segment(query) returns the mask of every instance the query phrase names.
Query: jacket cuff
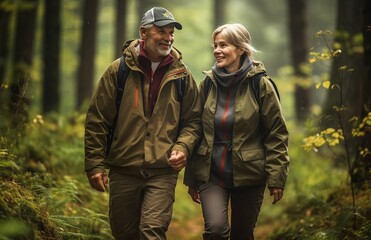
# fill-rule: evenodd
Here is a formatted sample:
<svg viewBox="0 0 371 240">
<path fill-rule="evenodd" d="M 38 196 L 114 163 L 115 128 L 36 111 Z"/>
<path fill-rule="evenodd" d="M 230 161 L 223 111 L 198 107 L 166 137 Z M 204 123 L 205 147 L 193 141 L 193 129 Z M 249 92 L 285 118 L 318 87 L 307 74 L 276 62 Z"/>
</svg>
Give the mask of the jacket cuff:
<svg viewBox="0 0 371 240">
<path fill-rule="evenodd" d="M 285 185 L 286 179 L 279 179 L 276 177 L 271 176 L 271 177 L 268 178 L 268 188 L 275 188 L 273 187 L 284 189 L 285 187 Z"/>
<path fill-rule="evenodd" d="M 86 171 L 87 177 L 93 176 L 94 175 L 98 173 L 105 173 L 106 171 L 106 169 L 105 168 L 97 167 L 90 170 L 91 171 Z"/>
<path fill-rule="evenodd" d="M 187 159 L 189 158 L 189 154 L 187 149 L 184 147 L 178 144 L 176 145 L 174 145 L 172 149 L 172 151 L 175 150 L 180 151 L 184 153 Z"/>
</svg>

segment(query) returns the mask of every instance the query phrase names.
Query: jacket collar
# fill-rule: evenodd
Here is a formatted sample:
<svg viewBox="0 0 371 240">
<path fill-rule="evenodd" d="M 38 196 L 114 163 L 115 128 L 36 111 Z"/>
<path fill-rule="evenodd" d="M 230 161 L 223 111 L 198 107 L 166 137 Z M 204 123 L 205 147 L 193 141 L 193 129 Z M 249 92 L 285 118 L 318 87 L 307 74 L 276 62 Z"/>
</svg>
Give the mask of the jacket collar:
<svg viewBox="0 0 371 240">
<path fill-rule="evenodd" d="M 140 40 L 139 43 L 139 50 L 138 59 L 139 67 L 147 76 L 151 76 L 152 75 L 151 62 L 147 56 L 144 50 L 144 41 Z M 172 62 L 174 61 L 174 57 L 170 54 L 169 54 L 162 60 L 158 67 L 158 69 L 163 68 L 161 67 L 167 66 Z"/>
</svg>

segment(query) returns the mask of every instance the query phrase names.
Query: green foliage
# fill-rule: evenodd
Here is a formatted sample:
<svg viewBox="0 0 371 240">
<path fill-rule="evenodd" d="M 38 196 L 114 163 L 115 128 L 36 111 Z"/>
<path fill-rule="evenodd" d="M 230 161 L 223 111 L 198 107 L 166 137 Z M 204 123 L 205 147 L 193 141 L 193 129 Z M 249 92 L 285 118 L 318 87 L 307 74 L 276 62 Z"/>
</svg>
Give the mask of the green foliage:
<svg viewBox="0 0 371 240">
<path fill-rule="evenodd" d="M 369 189 L 364 189 L 356 194 L 359 201 L 357 213 L 358 217 L 358 221 L 354 230 L 352 222 L 353 216 L 352 209 L 352 198 L 347 194 L 348 190 L 343 187 L 339 187 L 327 198 L 323 198 L 313 195 L 311 197 L 299 198 L 297 202 L 287 209 L 287 214 L 288 218 L 285 221 L 285 226 L 275 230 L 274 234 L 272 235 L 271 239 L 311 239 L 315 240 L 320 239 L 352 239 L 359 240 L 368 239 L 371 232 L 371 226 L 370 213 L 371 207 L 369 197 L 371 193 Z"/>
<path fill-rule="evenodd" d="M 332 34 L 327 31 L 321 31 L 316 34 L 325 42 L 326 46 L 325 51 L 311 53 L 312 57 L 309 62 L 314 63 L 321 61 L 333 60 L 339 74 L 332 82 L 326 79 L 321 83 L 316 83 L 317 90 L 322 86 L 326 89 L 332 89 L 337 88 L 339 91 L 338 100 L 339 104 L 333 108 L 337 114 L 336 119 L 338 123 L 336 129 L 331 127 L 320 130 L 316 126 L 316 131 L 304 139 L 304 149 L 308 150 L 313 150 L 316 152 L 323 146 L 327 146 L 335 155 L 338 158 L 336 149 L 340 151 L 343 156 L 339 159 L 344 159 L 347 164 L 350 183 L 351 192 L 348 197 L 352 199 L 350 206 L 344 208 L 337 219 L 336 225 L 327 228 L 335 228 L 338 232 L 315 232 L 307 231 L 304 236 L 316 236 L 320 234 L 321 238 L 328 239 L 336 239 L 345 235 L 347 239 L 361 239 L 357 230 L 360 219 L 366 219 L 365 225 L 361 224 L 362 228 L 370 229 L 370 221 L 369 210 L 366 211 L 366 218 L 360 214 L 361 209 L 359 209 L 360 204 L 355 192 L 368 183 L 365 177 L 369 173 L 359 174 L 361 171 L 368 172 L 367 163 L 363 163 L 369 154 L 369 150 L 367 146 L 361 146 L 358 150 L 359 154 L 352 154 L 352 149 L 350 146 L 350 141 L 359 142 L 361 138 L 370 136 L 371 132 L 371 114 L 369 111 L 360 123 L 355 115 L 351 119 L 347 116 L 348 106 L 343 105 L 346 100 L 346 96 L 345 92 L 349 90 L 344 87 L 344 81 L 342 72 L 352 72 L 356 70 L 345 65 L 339 66 L 336 59 L 342 54 L 342 50 L 347 51 L 357 52 L 357 45 L 359 48 L 359 40 L 357 37 L 351 41 L 344 41 L 350 46 L 343 46 L 335 42 L 333 47 L 329 46 L 327 36 Z M 337 32 L 337 38 L 349 39 L 349 34 L 346 32 Z M 327 214 L 337 214 L 329 210 Z M 356 189 L 355 183 L 358 184 Z M 290 229 L 288 232 L 293 233 Z M 295 238 L 297 236 L 289 236 Z M 319 118 L 318 122 L 322 121 Z"/>
<path fill-rule="evenodd" d="M 98 213 L 95 212 L 86 208 L 80 208 L 78 215 L 76 211 L 76 213 L 72 215 L 51 215 L 50 218 L 55 224 L 59 226 L 59 233 L 63 239 L 100 239 L 104 240 L 109 239 L 113 239 L 111 235 L 110 228 L 108 222 L 107 215 Z"/>
<path fill-rule="evenodd" d="M 0 239 L 8 239 L 43 239 L 47 238 L 56 239 L 112 239 L 106 213 L 108 200 L 105 194 L 97 195 L 90 189 L 83 170 L 83 142 L 82 144 L 84 115 L 76 114 L 67 118 L 55 115 L 51 115 L 47 117 L 37 116 L 27 126 L 25 132 L 16 144 L 11 145 L 8 141 L 9 137 L 6 135 L 0 139 L 0 175 L 1 179 L 0 192 Z M 19 223 L 16 229 L 12 228 L 14 222 Z M 99 213 L 89 209 L 98 209 Z"/>
<path fill-rule="evenodd" d="M 27 127 L 27 134 L 18 140 L 18 147 L 16 151 L 21 154 L 20 159 L 23 159 L 24 168 L 32 172 L 43 172 L 47 171 L 55 174 L 59 173 L 72 174 L 83 171 L 83 166 L 81 162 L 83 158 L 83 144 L 82 137 L 84 132 L 83 127 L 84 115 L 80 114 L 70 116 L 70 118 L 64 118 L 63 116 L 49 115 L 45 121 L 43 116 L 37 115 Z"/>
<path fill-rule="evenodd" d="M 351 128 L 351 134 L 353 138 L 360 138 L 365 136 L 371 134 L 371 112 L 368 112 L 364 118 L 359 122 L 357 117 L 355 116 L 351 119 L 344 119 L 343 113 L 349 110 L 345 105 L 341 105 L 339 106 L 333 106 L 333 108 L 338 114 L 339 128 L 329 128 L 312 133 L 312 134 L 304 139 L 304 149 L 318 151 L 318 148 L 323 146 L 334 147 L 341 144 L 347 155 L 347 159 L 349 168 L 349 172 L 351 172 L 351 161 L 347 144 L 347 140 L 344 135 L 344 131 L 349 128 Z M 339 43 L 334 43 L 333 48 L 329 44 L 329 37 L 333 36 L 333 33 L 329 31 L 318 31 L 315 36 L 321 39 L 326 44 L 326 48 L 320 52 L 311 52 L 311 57 L 309 61 L 311 63 L 321 62 L 330 60 L 334 60 L 342 54 L 342 47 L 348 49 L 347 47 L 339 45 Z M 318 90 L 321 86 L 327 89 L 339 88 L 340 92 L 346 91 L 343 88 L 341 83 L 337 84 L 332 83 L 327 79 L 322 80 L 324 81 L 316 83 L 316 87 Z M 370 154 L 368 147 L 361 147 L 359 150 L 360 157 L 364 157 Z M 345 65 L 338 67 L 338 72 L 344 71 L 351 72 L 355 70 Z M 338 37 L 345 38 L 349 38 L 348 33 L 340 31 L 336 33 Z M 359 38 L 355 37 L 354 41 L 352 41 L 352 44 L 359 46 Z M 339 99 L 341 104 L 344 101 L 342 93 L 340 94 Z M 340 78 L 337 82 L 341 82 Z"/>
<path fill-rule="evenodd" d="M 18 220 L 14 219 L 6 219 L 8 220 L 4 220 L 0 221 L 0 239 L 4 240 L 8 240 L 17 238 L 22 236 L 25 237 L 29 235 L 31 231 L 30 227 L 24 223 Z"/>
<path fill-rule="evenodd" d="M 6 141 L 7 137 L 3 138 L 0 157 L 8 162 L 0 165 L 0 170 L 2 182 L 0 192 L 0 206 L 1 226 L 14 219 L 27 229 L 17 231 L 20 237 L 26 231 L 30 239 L 41 239 L 49 237 L 56 239 L 112 239 L 107 217 L 108 209 L 108 192 L 102 193 L 91 190 L 83 170 L 83 148 L 82 143 L 84 118 L 84 114 L 75 114 L 71 116 L 37 116 L 27 125 L 25 135 L 11 149 Z M 340 223 L 333 216 L 331 204 L 340 204 L 334 200 L 329 201 L 338 197 L 331 195 L 333 189 L 344 183 L 338 179 L 344 179 L 346 175 L 345 169 L 333 167 L 329 154 L 322 150 L 317 153 L 303 151 L 301 147 L 303 136 L 299 128 L 289 121 L 288 126 L 291 132 L 296 132 L 290 136 L 290 156 L 291 160 L 290 171 L 284 199 L 277 205 L 272 205 L 270 196 L 266 194 L 265 201 L 259 218 L 258 231 L 265 226 L 269 226 L 264 236 L 270 235 L 273 228 L 281 236 L 289 236 L 295 233 L 298 238 L 305 236 L 338 236 L 342 226 L 350 222 Z M 203 222 L 200 205 L 192 202 L 187 193 L 187 188 L 182 184 L 183 176 L 181 171 L 176 191 L 176 198 L 173 217 L 168 234 L 168 239 L 200 239 L 203 229 Z M 308 218 L 326 212 L 325 221 L 315 233 L 317 219 Z M 41 170 L 29 164 L 31 158 L 45 166 Z M 369 226 L 361 223 L 358 234 L 369 231 Z M 369 218 L 362 210 L 357 213 L 363 217 L 366 224 Z M 287 225 L 269 225 L 275 222 L 284 222 L 289 221 Z M 350 216 L 347 207 L 344 212 Z M 327 212 L 321 211 L 326 208 L 331 209 Z M 283 226 L 293 226 L 290 230 Z M 303 205 L 296 208 L 297 202 Z M 298 220 L 294 225 L 290 224 Z M 304 222 L 299 221 L 304 218 Z M 3 174 L 5 169 L 7 173 Z"/>
<path fill-rule="evenodd" d="M 9 236 L 23 236 L 23 239 L 42 239 L 45 237 L 55 237 L 55 231 L 54 226 L 48 218 L 46 206 L 38 203 L 38 199 L 28 187 L 18 184 L 14 181 L 4 181 L 0 186 L 0 207 L 1 225 L 4 231 L 0 233 L 0 235 Z M 20 223 L 19 228 L 20 232 L 6 232 L 5 227 L 7 225 L 13 225 L 15 221 Z"/>
</svg>

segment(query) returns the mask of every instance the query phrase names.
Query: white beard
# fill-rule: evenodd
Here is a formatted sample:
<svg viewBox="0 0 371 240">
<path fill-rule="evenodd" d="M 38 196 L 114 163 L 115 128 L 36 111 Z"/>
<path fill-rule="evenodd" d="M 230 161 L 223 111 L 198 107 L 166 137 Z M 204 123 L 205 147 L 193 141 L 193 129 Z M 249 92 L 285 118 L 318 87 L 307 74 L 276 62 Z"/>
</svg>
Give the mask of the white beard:
<svg viewBox="0 0 371 240">
<path fill-rule="evenodd" d="M 168 47 L 170 48 L 167 50 L 158 49 L 159 54 L 163 56 L 166 56 L 170 54 L 172 47 Z"/>
</svg>

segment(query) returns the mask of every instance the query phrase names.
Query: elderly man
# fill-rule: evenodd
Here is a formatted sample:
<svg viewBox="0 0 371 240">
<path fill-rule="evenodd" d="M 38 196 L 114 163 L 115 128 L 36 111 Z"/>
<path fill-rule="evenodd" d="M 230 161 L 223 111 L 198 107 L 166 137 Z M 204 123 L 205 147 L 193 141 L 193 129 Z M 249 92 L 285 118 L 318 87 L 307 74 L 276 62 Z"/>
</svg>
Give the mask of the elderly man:
<svg viewBox="0 0 371 240">
<path fill-rule="evenodd" d="M 91 187 L 99 191 L 105 191 L 109 182 L 110 205 L 109 216 L 112 233 L 115 238 L 120 240 L 129 239 L 133 240 L 144 239 L 166 239 L 166 232 L 171 221 L 173 204 L 175 197 L 175 189 L 179 171 L 185 166 L 187 160 L 201 134 L 200 123 L 200 106 L 197 86 L 190 72 L 181 59 L 181 53 L 173 47 L 174 39 L 174 28 L 181 30 L 182 26 L 167 9 L 155 7 L 146 12 L 143 17 L 139 28 L 140 38 L 126 42 L 123 47 L 123 59 L 118 59 L 111 64 L 103 75 L 92 98 L 86 118 L 85 133 L 85 168 Z M 125 83 L 121 103 L 116 111 L 118 73 L 121 60 L 126 64 Z M 115 125 L 109 151 L 106 153 L 107 139 L 107 134 Z M 182 97 L 178 96 L 181 87 Z M 109 168 L 109 175 L 106 174 L 106 168 Z"/>
</svg>

